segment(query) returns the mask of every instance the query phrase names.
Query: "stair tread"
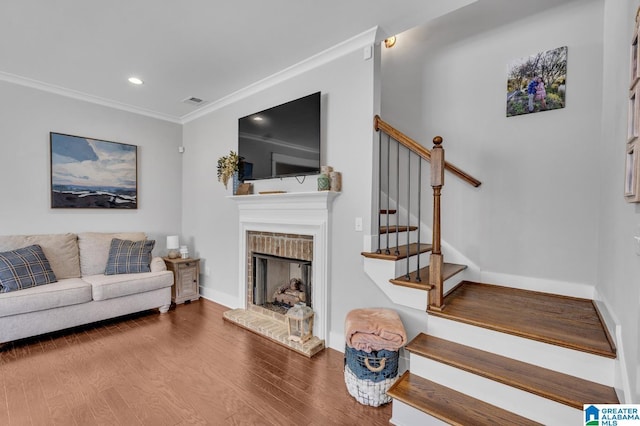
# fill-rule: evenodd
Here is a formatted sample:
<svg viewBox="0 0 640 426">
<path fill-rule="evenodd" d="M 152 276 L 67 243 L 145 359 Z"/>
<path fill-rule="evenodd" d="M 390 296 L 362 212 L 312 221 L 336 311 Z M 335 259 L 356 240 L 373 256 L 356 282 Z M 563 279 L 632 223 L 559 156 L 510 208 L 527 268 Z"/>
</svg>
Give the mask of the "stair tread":
<svg viewBox="0 0 640 426">
<path fill-rule="evenodd" d="M 493 330 L 572 349 L 615 359 L 616 353 L 615 346 L 601 320 L 598 310 L 591 300 L 518 289 L 494 285 L 463 281 L 445 296 L 444 301 L 445 308 L 441 311 L 429 309 L 429 314 Z"/>
<path fill-rule="evenodd" d="M 432 289 L 434 287 L 428 283 L 429 271 L 429 266 L 427 266 L 419 269 L 420 277 L 420 281 L 418 281 L 418 271 L 414 271 L 409 274 L 408 280 L 405 274 L 394 279 L 388 280 L 393 284 L 413 288 L 428 290 Z M 444 262 L 443 267 L 443 281 L 451 277 L 468 267 L 464 265 Z"/>
<path fill-rule="evenodd" d="M 614 388 L 509 358 L 421 333 L 407 345 L 406 349 L 410 352 L 496 381 L 581 410 L 584 404 L 595 401 L 605 404 L 619 404 Z"/>
<path fill-rule="evenodd" d="M 540 424 L 518 415 L 433 382 L 407 371 L 401 377 L 387 392 L 391 397 L 452 425 L 507 425 L 507 424 L 524 426 Z"/>
<path fill-rule="evenodd" d="M 379 233 L 382 234 L 400 232 L 414 231 L 418 229 L 418 227 L 417 226 L 395 225 L 394 225 L 387 226 L 380 226 Z"/>
<path fill-rule="evenodd" d="M 364 257 L 395 261 L 407 258 L 407 254 L 408 252 L 410 257 L 419 253 L 424 253 L 430 251 L 432 248 L 431 244 L 420 244 L 419 249 L 417 243 L 411 243 L 408 248 L 406 244 L 395 247 L 389 247 L 390 254 L 386 254 L 384 249 L 381 253 L 369 252 L 363 252 L 361 253 Z M 395 254 L 397 248 L 399 254 Z"/>
</svg>

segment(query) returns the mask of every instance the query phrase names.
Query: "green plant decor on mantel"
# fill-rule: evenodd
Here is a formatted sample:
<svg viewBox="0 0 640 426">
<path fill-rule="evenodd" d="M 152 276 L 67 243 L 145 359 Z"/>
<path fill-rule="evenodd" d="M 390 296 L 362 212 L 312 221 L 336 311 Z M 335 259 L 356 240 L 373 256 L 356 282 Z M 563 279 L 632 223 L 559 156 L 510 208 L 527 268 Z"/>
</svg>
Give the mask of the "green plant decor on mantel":
<svg viewBox="0 0 640 426">
<path fill-rule="evenodd" d="M 223 183 L 226 189 L 229 180 L 234 174 L 239 172 L 239 167 L 241 159 L 235 151 L 231 150 L 228 155 L 220 157 L 217 164 L 217 171 L 218 181 Z"/>
</svg>

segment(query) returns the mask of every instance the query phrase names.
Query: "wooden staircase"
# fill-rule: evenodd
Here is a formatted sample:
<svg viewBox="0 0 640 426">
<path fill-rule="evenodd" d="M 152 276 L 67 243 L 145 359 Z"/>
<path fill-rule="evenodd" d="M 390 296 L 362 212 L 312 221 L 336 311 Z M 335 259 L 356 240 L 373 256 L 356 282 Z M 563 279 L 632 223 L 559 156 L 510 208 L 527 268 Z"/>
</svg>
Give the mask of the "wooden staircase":
<svg viewBox="0 0 640 426">
<path fill-rule="evenodd" d="M 421 333 L 405 348 L 411 353 L 502 383 L 569 406 L 581 410 L 584 403 L 595 401 L 603 403 L 618 403 L 614 390 L 610 387 L 509 358 Z"/>
<path fill-rule="evenodd" d="M 541 424 L 552 425 L 579 424 L 582 420 L 582 404 L 620 403 L 613 387 L 616 349 L 594 301 L 464 280 L 454 283 L 457 276 L 465 271 L 465 265 L 443 261 L 440 243 L 439 197 L 444 180 L 444 154 L 435 152 L 442 142 L 440 137 L 433 150 L 429 154 L 434 195 L 434 217 L 431 244 L 421 243 L 421 221 L 419 213 L 415 224 L 410 222 L 411 208 L 406 208 L 407 223 L 403 224 L 397 219 L 389 220 L 403 210 L 399 190 L 394 207 L 390 205 L 392 185 L 387 177 L 386 205 L 379 207 L 378 246 L 374 251 L 361 253 L 366 259 L 394 263 L 403 273 L 388 277 L 388 284 L 429 294 L 424 307 L 428 313 L 424 332 L 417 335 L 405 348 L 409 355 L 409 368 L 388 392 L 393 399 L 393 424 L 516 425 Z M 382 130 L 410 150 L 410 139 L 376 117 L 376 130 Z M 428 263 L 421 258 L 432 251 L 431 258 Z M 387 164 L 386 169 L 391 170 L 394 166 Z M 387 147 L 387 154 L 394 152 Z"/>
<path fill-rule="evenodd" d="M 596 369 L 613 371 L 616 348 L 602 323 L 597 309 L 591 301 L 485 284 L 463 282 L 445 297 L 445 309 L 441 312 L 431 312 L 427 326 L 428 333 L 419 333 L 406 347 L 410 357 L 410 372 L 406 372 L 387 393 L 394 398 L 392 422 L 396 424 L 430 424 L 433 418 L 448 424 L 527 424 L 521 420 L 504 423 L 507 415 L 515 415 L 546 425 L 577 424 L 582 418 L 583 404 L 619 404 L 612 382 L 603 383 L 563 372 L 558 358 L 564 358 L 565 363 L 583 363 Z M 454 321 L 468 329 L 468 335 L 442 330 L 442 322 Z M 480 334 L 485 349 L 474 347 L 478 342 L 468 336 Z M 500 353 L 502 344 L 512 346 L 510 357 Z M 488 330 L 494 334 L 482 335 L 478 328 Z M 529 357 L 531 362 L 520 361 L 519 356 Z M 469 345 L 449 339 L 469 340 Z M 551 359 L 547 367 L 537 365 L 545 363 L 545 358 Z M 469 423 L 469 411 L 475 420 Z M 440 324 L 431 324 L 436 317 Z"/>
</svg>

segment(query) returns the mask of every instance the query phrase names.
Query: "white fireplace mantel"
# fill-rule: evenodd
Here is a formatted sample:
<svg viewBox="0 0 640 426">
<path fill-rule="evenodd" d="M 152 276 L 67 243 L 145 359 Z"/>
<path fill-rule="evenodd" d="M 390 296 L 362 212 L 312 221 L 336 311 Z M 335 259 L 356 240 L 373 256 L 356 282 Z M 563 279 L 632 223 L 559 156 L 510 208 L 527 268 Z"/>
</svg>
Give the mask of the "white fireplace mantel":
<svg viewBox="0 0 640 426">
<path fill-rule="evenodd" d="M 251 195 L 229 196 L 228 198 L 232 199 L 238 203 L 241 215 L 243 211 L 256 210 L 323 210 L 330 211 L 332 202 L 335 197 L 340 194 L 339 192 L 325 191 L 317 191 L 315 192 L 293 192 Z"/>
<path fill-rule="evenodd" d="M 328 314 L 327 309 L 329 282 L 329 254 L 330 216 L 333 199 L 340 193 L 326 191 L 298 192 L 233 196 L 228 197 L 237 202 L 239 210 L 239 260 L 239 300 L 247 309 L 247 232 L 251 231 L 306 235 L 313 236 L 312 298 L 315 315 L 314 320 L 314 335 L 321 339 L 326 339 L 328 324 Z"/>
</svg>

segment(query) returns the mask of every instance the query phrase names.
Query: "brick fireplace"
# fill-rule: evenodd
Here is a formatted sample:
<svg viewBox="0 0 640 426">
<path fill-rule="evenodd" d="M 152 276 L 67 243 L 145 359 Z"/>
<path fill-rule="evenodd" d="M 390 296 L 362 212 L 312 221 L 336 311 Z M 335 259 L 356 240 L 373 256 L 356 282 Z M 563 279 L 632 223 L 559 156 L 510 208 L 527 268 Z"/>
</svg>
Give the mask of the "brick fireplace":
<svg viewBox="0 0 640 426">
<path fill-rule="evenodd" d="M 247 305 L 248 309 L 283 320 L 280 316 L 297 302 L 304 302 L 313 309 L 312 296 L 312 281 L 311 277 L 313 256 L 313 237 L 306 235 L 273 233 L 269 232 L 248 231 L 247 236 Z"/>
<path fill-rule="evenodd" d="M 240 222 L 239 230 L 240 252 L 238 308 L 225 313 L 225 319 L 256 332 L 306 355 L 311 356 L 323 348 L 327 332 L 328 317 L 327 308 L 329 283 L 328 258 L 331 204 L 338 192 L 310 192 L 236 196 L 230 197 L 238 203 Z M 254 304 L 254 253 L 274 257 L 307 262 L 311 264 L 307 291 L 314 313 L 313 339 L 303 344 L 289 341 L 286 337 L 286 325 L 282 313 Z M 293 271 L 288 278 L 295 278 Z"/>
</svg>

